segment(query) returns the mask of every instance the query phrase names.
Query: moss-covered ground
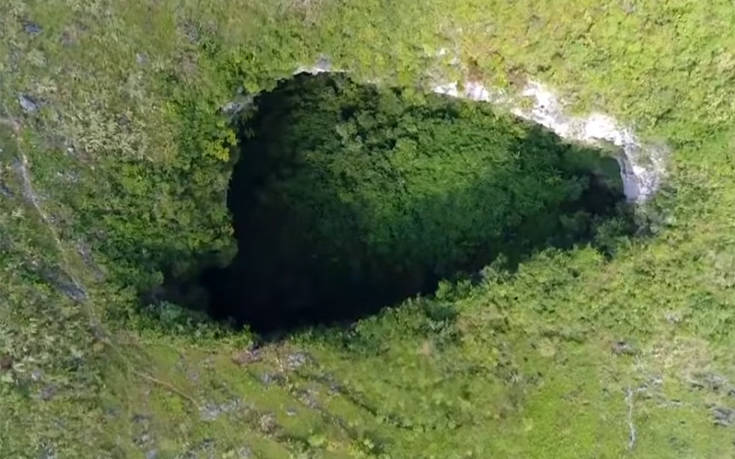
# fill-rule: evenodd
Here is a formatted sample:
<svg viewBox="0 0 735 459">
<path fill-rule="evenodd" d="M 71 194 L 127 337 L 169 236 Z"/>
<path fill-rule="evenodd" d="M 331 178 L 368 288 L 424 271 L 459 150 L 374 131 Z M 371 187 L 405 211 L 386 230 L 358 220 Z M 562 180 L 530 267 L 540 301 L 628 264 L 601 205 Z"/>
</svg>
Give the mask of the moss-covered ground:
<svg viewBox="0 0 735 459">
<path fill-rule="evenodd" d="M 733 136 L 735 9 L 727 1 L 462 1 L 298 0 L 218 2 L 211 0 L 112 1 L 8 0 L 0 4 L 0 457 L 730 457 L 735 455 L 735 369 L 733 355 L 735 264 Z M 580 112 L 602 110 L 634 126 L 647 140 L 667 142 L 672 150 L 668 183 L 646 210 L 651 235 L 617 243 L 611 258 L 588 246 L 538 253 L 509 273 L 500 264 L 484 269 L 481 283 L 442 284 L 434 297 L 415 299 L 346 328 L 318 328 L 280 336 L 253 348 L 254 336 L 171 306 L 140 311 L 140 293 L 162 284 L 165 272 L 187 272 L 205 254 L 233 250 L 232 230 L 225 200 L 235 136 L 220 108 L 238 96 L 272 89 L 278 80 L 325 57 L 357 81 L 412 88 L 419 95 L 432 81 L 471 78 L 516 91 L 528 77 L 550 84 Z"/>
</svg>

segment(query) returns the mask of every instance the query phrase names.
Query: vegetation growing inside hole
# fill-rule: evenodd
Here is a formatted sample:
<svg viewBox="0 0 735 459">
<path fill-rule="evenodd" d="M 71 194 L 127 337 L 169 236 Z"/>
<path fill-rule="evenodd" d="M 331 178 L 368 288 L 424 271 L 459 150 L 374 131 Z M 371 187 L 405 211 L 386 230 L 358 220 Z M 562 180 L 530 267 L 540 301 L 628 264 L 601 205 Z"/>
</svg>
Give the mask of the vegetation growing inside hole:
<svg viewBox="0 0 735 459">
<path fill-rule="evenodd" d="M 438 281 L 475 272 L 502 254 L 513 264 L 537 249 L 548 246 L 568 248 L 577 242 L 593 240 L 603 222 L 607 232 L 628 230 L 617 163 L 599 151 L 568 144 L 542 128 L 493 111 L 487 104 L 472 103 L 433 95 L 420 98 L 399 89 L 382 90 L 350 81 L 346 76 L 300 75 L 256 99 L 257 113 L 241 123 L 242 150 L 232 181 L 228 199 L 240 252 L 229 267 L 204 274 L 204 283 L 211 293 L 211 310 L 216 317 L 232 317 L 265 329 L 307 322 L 352 318 L 413 295 L 433 291 Z"/>
</svg>

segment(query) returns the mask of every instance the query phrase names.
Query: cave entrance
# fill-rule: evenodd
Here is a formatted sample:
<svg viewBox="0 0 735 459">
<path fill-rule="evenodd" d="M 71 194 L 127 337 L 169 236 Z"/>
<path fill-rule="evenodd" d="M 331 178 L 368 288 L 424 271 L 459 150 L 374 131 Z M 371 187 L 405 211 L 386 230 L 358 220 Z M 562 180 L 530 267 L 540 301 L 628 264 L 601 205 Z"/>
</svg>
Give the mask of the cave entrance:
<svg viewBox="0 0 735 459">
<path fill-rule="evenodd" d="M 296 75 L 255 99 L 253 110 L 239 121 L 240 149 L 227 197 L 239 250 L 229 266 L 206 271 L 200 281 L 208 292 L 211 316 L 234 319 L 261 331 L 354 319 L 418 294 L 432 293 L 439 280 L 470 275 L 503 254 L 513 264 L 543 247 L 570 247 L 577 243 L 595 240 L 601 227 L 627 229 L 623 188 L 617 163 L 608 152 L 567 143 L 542 127 L 497 112 L 488 104 L 358 84 L 343 75 Z"/>
</svg>

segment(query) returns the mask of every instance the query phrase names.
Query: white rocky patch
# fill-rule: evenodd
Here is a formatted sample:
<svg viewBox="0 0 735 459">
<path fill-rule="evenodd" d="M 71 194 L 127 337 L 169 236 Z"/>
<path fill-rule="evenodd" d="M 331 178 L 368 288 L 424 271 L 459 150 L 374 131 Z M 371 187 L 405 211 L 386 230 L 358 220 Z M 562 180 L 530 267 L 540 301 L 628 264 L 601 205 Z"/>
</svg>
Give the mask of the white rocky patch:
<svg viewBox="0 0 735 459">
<path fill-rule="evenodd" d="M 636 203 L 645 202 L 654 195 L 661 185 L 666 173 L 665 160 L 668 152 L 666 148 L 661 146 L 643 144 L 628 127 L 621 126 L 613 117 L 599 113 L 593 113 L 585 117 L 577 117 L 566 114 L 564 105 L 555 94 L 541 83 L 530 81 L 520 93 L 520 98 L 509 96 L 505 91 L 488 88 L 478 82 L 465 82 L 461 89 L 457 82 L 438 85 L 433 88 L 434 93 L 477 101 L 489 102 L 507 107 L 515 115 L 542 125 L 565 139 L 592 145 L 599 145 L 606 142 L 621 148 L 621 154 L 616 158 L 620 165 L 625 195 L 628 201 Z M 533 100 L 531 105 L 528 109 L 521 104 L 521 97 Z"/>
<path fill-rule="evenodd" d="M 340 73 L 332 69 L 331 61 L 326 57 L 323 56 L 318 59 L 314 65 L 310 66 L 302 66 L 297 68 L 292 74 L 296 75 L 304 73 L 314 75 L 331 72 L 336 73 Z"/>
</svg>

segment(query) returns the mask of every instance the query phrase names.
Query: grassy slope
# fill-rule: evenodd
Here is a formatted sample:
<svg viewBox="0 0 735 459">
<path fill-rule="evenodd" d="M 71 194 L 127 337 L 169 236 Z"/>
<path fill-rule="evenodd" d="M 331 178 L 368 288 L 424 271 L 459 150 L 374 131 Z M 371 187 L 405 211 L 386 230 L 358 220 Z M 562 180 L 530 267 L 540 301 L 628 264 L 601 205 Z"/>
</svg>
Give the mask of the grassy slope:
<svg viewBox="0 0 735 459">
<path fill-rule="evenodd" d="M 0 198 L 0 357 L 13 368 L 0 370 L 0 450 L 3 456 L 34 456 L 54 450 L 60 457 L 100 456 L 141 457 L 154 450 L 163 458 L 187 452 L 204 456 L 294 456 L 489 457 L 726 457 L 732 455 L 735 429 L 713 425 L 713 407 L 735 406 L 725 379 L 735 382 L 731 353 L 735 254 L 731 214 L 735 193 L 731 155 L 735 12 L 730 3 L 675 0 L 665 2 L 521 1 L 330 2 L 241 2 L 227 6 L 215 1 L 81 2 L 11 0 L 0 5 L 0 182 L 13 195 Z M 249 336 L 218 331 L 209 326 L 159 327 L 133 314 L 120 322 L 136 299 L 131 286 L 154 282 L 161 258 L 185 261 L 195 253 L 227 246 L 229 233 L 223 197 L 228 164 L 217 108 L 232 97 L 238 84 L 254 92 L 324 53 L 359 79 L 411 85 L 426 78 L 427 69 L 442 68 L 431 56 L 442 46 L 459 55 L 475 77 L 505 86 L 527 75 L 554 85 L 581 109 L 604 109 L 634 124 L 649 137 L 669 140 L 673 148 L 671 186 L 657 203 L 668 215 L 655 236 L 622 247 L 611 262 L 586 249 L 537 256 L 512 276 L 490 270 L 486 285 L 442 289 L 438 302 L 459 312 L 454 323 L 435 321 L 427 301 L 415 301 L 344 331 L 312 331 L 268 345 L 255 363 L 237 364 Z M 35 114 L 22 113 L 17 94 L 30 94 L 42 104 Z M 29 191 L 20 168 L 24 157 L 33 184 Z M 631 351 L 611 352 L 617 339 L 630 343 Z M 636 427 L 636 443 L 629 451 L 630 421 Z M 182 336 L 193 328 L 199 339 Z M 43 26 L 35 35 L 30 22 Z"/>
</svg>

